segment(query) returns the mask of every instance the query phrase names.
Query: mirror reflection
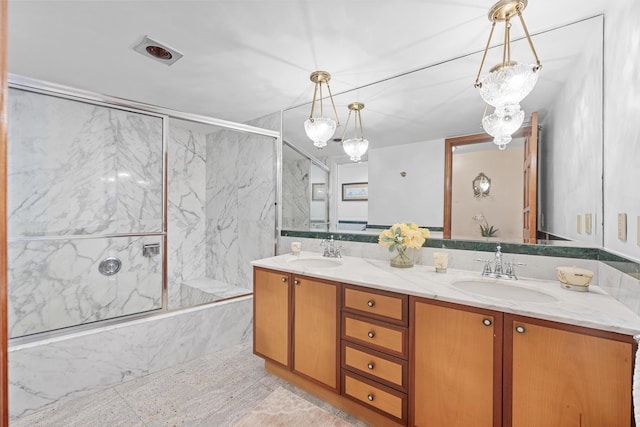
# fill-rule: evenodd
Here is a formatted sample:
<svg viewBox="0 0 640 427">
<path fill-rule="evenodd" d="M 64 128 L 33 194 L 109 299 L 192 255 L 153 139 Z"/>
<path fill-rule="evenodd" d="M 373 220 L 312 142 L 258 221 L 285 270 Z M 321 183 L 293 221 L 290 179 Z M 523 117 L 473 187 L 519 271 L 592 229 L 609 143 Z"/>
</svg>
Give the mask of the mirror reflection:
<svg viewBox="0 0 640 427">
<path fill-rule="evenodd" d="M 328 217 L 315 215 L 314 222 L 325 220 L 327 231 L 377 232 L 396 222 L 411 221 L 430 229 L 434 238 L 444 229 L 446 207 L 444 198 L 445 138 L 483 133 L 481 122 L 485 105 L 473 85 L 482 55 L 480 51 L 474 54 L 457 56 L 451 60 L 333 96 L 341 121 L 346 119 L 349 104 L 361 102 L 367 105 L 362 111 L 363 136 L 369 141 L 369 150 L 358 163 L 351 162 L 337 138 L 321 150 L 316 149 L 305 134 L 303 124 L 309 115 L 310 103 L 283 110 L 283 139 L 303 153 L 295 162 L 309 161 L 308 174 L 312 163 L 326 165 L 327 200 L 323 208 Z M 602 36 L 603 20 L 601 15 L 531 36 L 544 66 L 535 90 L 521 102 L 526 115 L 524 127 L 531 125 L 531 113 L 538 112 L 539 140 L 537 154 L 537 225 L 534 229 L 539 243 L 549 243 L 553 240 L 573 241 L 590 245 L 602 246 Z M 479 206 L 452 217 L 451 230 L 472 226 L 453 238 L 484 240 L 480 226 L 482 221 L 495 230 L 491 238 L 523 243 L 523 224 L 522 186 L 511 186 L 501 198 L 509 202 L 509 206 L 496 206 L 497 215 Z M 288 164 L 285 147 L 283 154 L 283 205 L 282 230 L 313 230 L 311 216 L 311 181 L 297 184 L 288 181 L 296 178 L 287 171 L 296 167 Z M 484 199 L 497 201 L 498 183 L 522 181 L 522 168 L 503 178 L 505 170 L 491 173 L 477 163 L 462 170 L 472 177 L 463 179 L 469 198 L 476 203 L 471 182 L 481 171 L 492 178 L 491 196 Z M 368 182 L 368 200 L 352 201 L 342 200 L 342 184 Z M 526 39 L 512 40 L 512 58 L 530 61 L 531 54 Z M 303 201 L 289 201 L 290 186 L 306 185 L 306 208 L 286 209 Z M 591 234 L 576 233 L 575 219 L 588 213 L 592 221 Z M 571 186 L 577 178 L 590 196 L 575 196 Z M 490 48 L 487 65 L 491 67 L 501 52 L 501 45 Z M 504 153 L 487 143 L 488 157 L 495 162 Z M 580 129 L 562 123 L 584 123 Z M 308 212 L 308 219 L 304 221 L 302 212 Z M 338 128 L 336 136 L 342 135 L 343 129 Z M 513 150 L 519 150 L 514 139 Z"/>
</svg>

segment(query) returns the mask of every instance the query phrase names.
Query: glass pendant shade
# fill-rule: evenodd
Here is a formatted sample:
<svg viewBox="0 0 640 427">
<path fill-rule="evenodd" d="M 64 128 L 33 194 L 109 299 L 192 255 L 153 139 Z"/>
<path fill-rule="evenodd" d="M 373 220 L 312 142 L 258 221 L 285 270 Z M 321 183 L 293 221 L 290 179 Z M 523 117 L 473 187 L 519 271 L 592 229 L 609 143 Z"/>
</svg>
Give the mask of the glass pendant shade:
<svg viewBox="0 0 640 427">
<path fill-rule="evenodd" d="M 500 150 L 506 149 L 506 146 L 512 139 L 511 135 L 520 128 L 524 120 L 524 113 L 520 108 L 520 104 L 507 104 L 495 109 L 493 113 L 483 118 L 482 123 L 484 130 L 490 135 L 494 137 L 494 142 Z"/>
<path fill-rule="evenodd" d="M 352 138 L 343 141 L 342 144 L 344 150 L 346 154 L 350 156 L 350 160 L 356 162 L 361 161 L 361 157 L 365 154 L 368 148 L 369 141 L 363 138 Z"/>
<path fill-rule="evenodd" d="M 327 141 L 332 138 L 335 132 L 337 125 L 336 121 L 330 118 L 322 117 L 318 117 L 316 118 L 309 118 L 304 123 L 305 131 L 307 135 L 313 142 L 314 146 L 320 149 L 325 147 L 327 145 Z"/>
<path fill-rule="evenodd" d="M 537 82 L 539 73 L 535 71 L 535 65 L 516 64 L 507 66 L 501 67 L 480 79 L 481 85 L 479 89 L 482 99 L 488 104 L 494 107 L 498 107 L 505 104 L 513 104 L 521 102 L 533 89 Z"/>
<path fill-rule="evenodd" d="M 311 105 L 311 110 L 309 118 L 304 123 L 305 131 L 308 137 L 313 141 L 313 145 L 319 149 L 323 148 L 327 145 L 327 141 L 333 137 L 336 129 L 339 125 L 339 120 L 329 85 L 331 77 L 330 73 L 323 71 L 316 71 L 310 74 L 310 80 L 315 84 L 313 98 Z M 325 86 L 328 93 L 332 108 L 335 115 L 335 120 L 324 116 L 323 101 L 323 86 Z M 316 102 L 318 102 L 319 106 L 320 117 L 314 117 Z"/>
</svg>

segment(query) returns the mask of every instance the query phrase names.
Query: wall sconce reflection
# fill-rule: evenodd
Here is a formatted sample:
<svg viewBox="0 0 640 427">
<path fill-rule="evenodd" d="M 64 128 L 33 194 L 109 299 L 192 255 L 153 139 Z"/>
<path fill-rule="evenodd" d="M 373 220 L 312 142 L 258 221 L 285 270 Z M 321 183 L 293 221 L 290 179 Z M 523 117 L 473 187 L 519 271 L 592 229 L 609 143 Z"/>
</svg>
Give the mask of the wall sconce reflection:
<svg viewBox="0 0 640 427">
<path fill-rule="evenodd" d="M 482 171 L 472 182 L 473 189 L 475 197 L 485 197 L 489 196 L 489 193 L 491 185 L 491 179 L 487 177 Z"/>
</svg>

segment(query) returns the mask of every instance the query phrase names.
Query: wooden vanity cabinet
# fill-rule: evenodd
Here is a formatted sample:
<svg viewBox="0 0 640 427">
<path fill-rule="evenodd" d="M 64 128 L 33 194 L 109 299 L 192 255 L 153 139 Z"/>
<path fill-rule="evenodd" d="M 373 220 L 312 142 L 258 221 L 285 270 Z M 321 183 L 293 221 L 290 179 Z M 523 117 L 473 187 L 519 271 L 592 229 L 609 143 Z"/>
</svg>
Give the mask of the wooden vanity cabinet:
<svg viewBox="0 0 640 427">
<path fill-rule="evenodd" d="M 598 330 L 415 297 L 410 297 L 410 352 L 409 423 L 418 426 L 481 426 L 528 427 L 551 426 L 601 427 L 606 426 L 627 427 L 634 426 L 632 408 L 632 384 L 634 355 L 636 347 L 632 337 Z"/>
<path fill-rule="evenodd" d="M 255 267 L 254 272 L 254 354 L 274 362 L 297 374 L 339 393 L 339 332 L 340 284 L 288 273 L 264 269 Z"/>
<path fill-rule="evenodd" d="M 505 426 L 529 427 L 542 426 L 615 426 L 620 427 L 633 425 L 632 402 L 632 381 L 635 344 L 632 337 L 623 335 L 525 317 L 505 314 L 505 410 L 504 414 Z"/>
<path fill-rule="evenodd" d="M 267 370 L 373 425 L 377 426 L 486 427 L 537 427 L 541 426 L 612 427 L 633 427 L 632 382 L 636 343 L 630 336 L 478 308 L 339 283 L 256 267 L 254 271 L 254 354 L 264 358 Z"/>
<path fill-rule="evenodd" d="M 435 301 L 417 297 L 410 297 L 410 389 L 410 425 L 441 427 L 471 426 L 478 427 L 497 427 L 502 425 L 501 389 L 502 385 L 502 313 L 493 311 Z"/>
<path fill-rule="evenodd" d="M 290 369 L 290 352 L 291 297 L 290 290 L 291 274 L 287 273 L 259 268 L 254 268 L 253 281 L 254 285 L 253 294 L 254 313 L 253 332 L 253 353 Z"/>
<path fill-rule="evenodd" d="M 406 425 L 408 417 L 408 296 L 349 285 L 343 285 L 342 328 L 342 395 L 389 418 L 400 425 Z"/>
</svg>

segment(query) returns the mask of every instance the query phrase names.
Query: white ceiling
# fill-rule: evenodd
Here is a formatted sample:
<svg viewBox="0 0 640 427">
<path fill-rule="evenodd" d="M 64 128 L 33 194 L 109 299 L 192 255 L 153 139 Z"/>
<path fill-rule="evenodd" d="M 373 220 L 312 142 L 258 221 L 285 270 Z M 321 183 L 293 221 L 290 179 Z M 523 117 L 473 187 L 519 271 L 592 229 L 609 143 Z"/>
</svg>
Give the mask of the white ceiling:
<svg viewBox="0 0 640 427">
<path fill-rule="evenodd" d="M 308 77 L 313 70 L 326 70 L 332 74 L 331 87 L 335 94 L 410 71 L 483 50 L 491 26 L 486 16 L 493 0 L 329 0 L 320 2 L 307 0 L 155 1 L 47 1 L 9 0 L 8 63 L 10 73 L 191 113 L 239 122 L 243 122 L 310 101 L 314 89 Z M 604 12 L 608 0 L 531 0 L 523 15 L 531 33 L 538 33 Z M 412 93 L 388 83 L 383 90 L 376 86 L 376 93 L 398 92 L 399 98 L 375 104 L 376 97 L 362 89 L 356 93 L 366 105 L 362 119 L 367 129 L 367 114 L 393 117 L 399 109 L 449 121 L 461 108 L 435 108 L 422 112 L 412 101 Z M 132 47 L 145 34 L 183 53 L 184 57 L 170 67 L 132 51 Z M 465 107 L 480 120 L 482 104 L 472 87 L 480 60 L 473 57 L 463 61 L 465 72 L 449 71 L 450 83 L 457 81 L 478 101 Z M 432 90 L 434 100 L 444 89 L 449 97 L 464 97 L 462 91 L 432 80 L 424 83 Z M 553 62 L 541 47 L 539 52 L 547 78 L 552 79 Z M 517 21 L 513 26 L 513 38 L 522 37 L 521 25 Z M 494 36 L 494 45 L 499 45 L 503 30 L 499 26 Z M 551 43 L 561 45 L 576 41 L 556 37 Z M 346 120 L 346 103 L 341 106 Z M 391 102 L 397 104 L 392 114 Z"/>
</svg>

